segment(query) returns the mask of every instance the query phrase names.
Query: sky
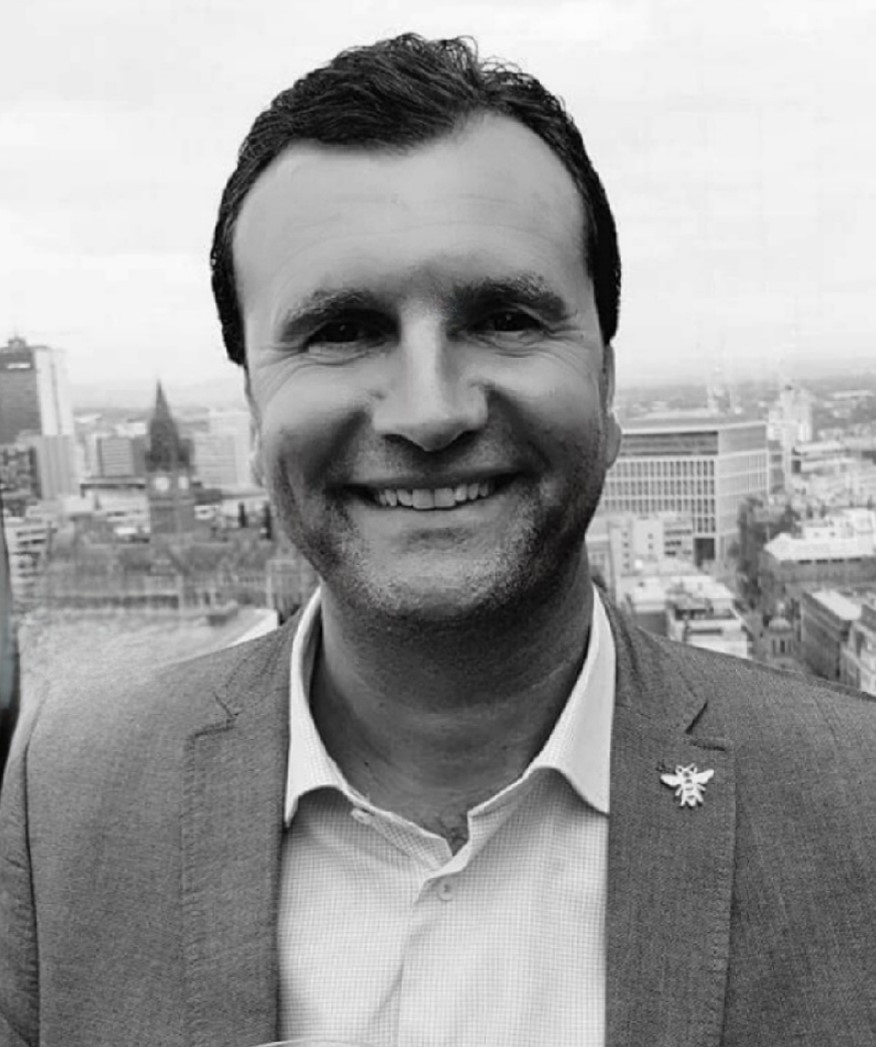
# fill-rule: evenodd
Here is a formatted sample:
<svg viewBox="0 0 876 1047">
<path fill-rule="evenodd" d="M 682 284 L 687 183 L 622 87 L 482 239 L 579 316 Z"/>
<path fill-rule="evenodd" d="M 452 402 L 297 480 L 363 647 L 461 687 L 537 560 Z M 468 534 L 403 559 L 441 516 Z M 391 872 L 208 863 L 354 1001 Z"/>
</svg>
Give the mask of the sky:
<svg viewBox="0 0 876 1047">
<path fill-rule="evenodd" d="M 239 371 L 226 360 L 209 288 L 208 253 L 219 195 L 252 119 L 277 93 L 342 49 L 410 30 L 430 37 L 472 35 L 483 54 L 515 62 L 564 99 L 607 189 L 618 225 L 624 275 L 619 333 L 615 341 L 619 385 L 664 379 L 697 381 L 798 377 L 814 368 L 876 369 L 876 5 L 870 0 L 502 0 L 388 2 L 317 0 L 15 0 L 0 15 L 4 52 L 0 70 L 0 345 L 11 335 L 64 348 L 75 387 L 146 388 L 160 378 L 171 392 L 240 381 Z"/>
</svg>

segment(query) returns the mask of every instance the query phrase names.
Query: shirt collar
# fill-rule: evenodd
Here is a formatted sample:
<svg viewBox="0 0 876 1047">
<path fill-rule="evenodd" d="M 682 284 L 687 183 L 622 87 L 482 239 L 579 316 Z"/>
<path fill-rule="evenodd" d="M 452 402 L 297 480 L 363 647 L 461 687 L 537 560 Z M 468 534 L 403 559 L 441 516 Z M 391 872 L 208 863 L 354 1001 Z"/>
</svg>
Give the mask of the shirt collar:
<svg viewBox="0 0 876 1047">
<path fill-rule="evenodd" d="M 327 752 L 313 720 L 310 705 L 310 694 L 314 663 L 321 635 L 320 592 L 318 587 L 306 605 L 297 626 L 291 652 L 289 746 L 284 814 L 285 824 L 289 826 L 302 796 L 315 789 L 328 786 L 348 792 L 348 786 L 340 769 Z"/>
<path fill-rule="evenodd" d="M 529 777 L 539 768 L 551 768 L 562 774 L 583 800 L 604 814 L 608 814 L 611 734 L 615 686 L 615 645 L 599 590 L 595 587 L 587 655 L 569 697 L 546 743 L 527 769 L 523 777 Z M 317 588 L 305 607 L 298 624 L 291 651 L 289 753 L 284 811 L 286 827 L 290 824 L 302 795 L 324 786 L 338 789 L 352 798 L 352 792 L 340 769 L 327 752 L 314 723 L 310 707 L 310 691 L 314 664 L 320 638 L 320 594 Z"/>
<path fill-rule="evenodd" d="M 616 652 L 611 630 L 599 590 L 595 587 L 587 654 L 569 697 L 546 743 L 527 769 L 527 776 L 539 768 L 552 768 L 562 774 L 583 800 L 605 815 L 609 813 L 609 795 L 611 736 L 615 691 Z"/>
</svg>

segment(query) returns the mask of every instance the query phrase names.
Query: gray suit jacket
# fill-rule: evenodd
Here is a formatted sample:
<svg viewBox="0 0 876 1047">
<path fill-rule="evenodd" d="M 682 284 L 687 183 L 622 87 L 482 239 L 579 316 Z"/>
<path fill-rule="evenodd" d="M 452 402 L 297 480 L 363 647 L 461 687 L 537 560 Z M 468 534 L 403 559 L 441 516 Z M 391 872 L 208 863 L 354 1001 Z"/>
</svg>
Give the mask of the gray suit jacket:
<svg viewBox="0 0 876 1047">
<path fill-rule="evenodd" d="M 247 1047 L 276 1037 L 278 981 L 275 937 L 286 751 L 290 626 L 237 648 L 162 671 L 151 680 L 46 704 L 18 733 L 0 805 L 0 1045 L 59 1047 Z M 618 662 L 612 765 L 609 858 L 607 1047 L 764 1047 L 876 1045 L 876 704 L 852 692 L 663 641 L 636 629 L 611 612 Z M 660 772 L 687 764 L 714 771 L 702 806 L 681 808 Z"/>
</svg>

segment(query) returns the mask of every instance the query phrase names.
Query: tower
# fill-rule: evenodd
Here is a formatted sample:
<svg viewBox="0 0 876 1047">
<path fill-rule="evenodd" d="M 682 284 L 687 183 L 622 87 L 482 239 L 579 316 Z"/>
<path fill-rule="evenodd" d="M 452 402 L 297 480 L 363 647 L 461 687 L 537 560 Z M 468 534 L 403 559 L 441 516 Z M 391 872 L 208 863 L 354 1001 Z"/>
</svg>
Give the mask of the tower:
<svg viewBox="0 0 876 1047">
<path fill-rule="evenodd" d="M 160 382 L 157 384 L 155 406 L 149 424 L 149 442 L 146 457 L 147 491 L 151 531 L 152 537 L 177 537 L 191 534 L 196 529 L 195 500 L 191 484 L 191 456 L 189 448 L 181 439 Z"/>
<path fill-rule="evenodd" d="M 6 346 L 0 346 L 0 445 L 30 448 L 36 457 L 40 494 L 44 500 L 79 493 L 79 480 L 76 462 L 73 412 L 64 352 L 44 345 L 31 345 L 23 338 L 16 336 L 9 339 Z"/>
</svg>

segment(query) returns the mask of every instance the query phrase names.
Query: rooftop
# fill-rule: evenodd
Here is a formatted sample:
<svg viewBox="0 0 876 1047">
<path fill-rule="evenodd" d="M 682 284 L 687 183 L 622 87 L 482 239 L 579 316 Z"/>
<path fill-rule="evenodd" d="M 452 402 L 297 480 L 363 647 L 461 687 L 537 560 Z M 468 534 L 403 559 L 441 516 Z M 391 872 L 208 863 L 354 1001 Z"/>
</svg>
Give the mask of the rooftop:
<svg viewBox="0 0 876 1047">
<path fill-rule="evenodd" d="M 873 556 L 876 552 L 873 537 L 867 534 L 844 537 L 831 536 L 804 538 L 781 533 L 764 545 L 764 550 L 779 561 L 792 561 L 796 562 L 818 560 L 836 561 Z"/>
<path fill-rule="evenodd" d="M 766 426 L 766 422 L 763 418 L 738 416 L 713 415 L 705 414 L 695 416 L 656 414 L 624 419 L 621 427 L 624 432 L 635 433 L 661 432 L 665 431 L 676 432 L 699 432 L 706 430 L 749 428 L 754 425 Z"/>
<path fill-rule="evenodd" d="M 836 590 L 821 590 L 809 594 L 811 598 L 819 603 L 839 618 L 848 621 L 855 621 L 860 617 L 862 600 L 859 600 L 852 596 Z"/>
</svg>

